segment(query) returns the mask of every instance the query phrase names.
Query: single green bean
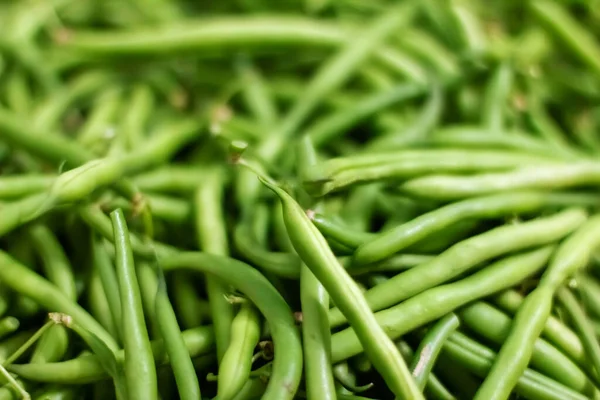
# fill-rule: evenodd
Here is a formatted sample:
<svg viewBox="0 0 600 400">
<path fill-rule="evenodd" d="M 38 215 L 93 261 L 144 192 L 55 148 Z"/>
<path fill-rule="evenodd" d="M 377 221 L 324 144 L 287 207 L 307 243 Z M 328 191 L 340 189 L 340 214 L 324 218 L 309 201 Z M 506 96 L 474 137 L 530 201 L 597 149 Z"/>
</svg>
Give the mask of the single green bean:
<svg viewBox="0 0 600 400">
<path fill-rule="evenodd" d="M 217 388 L 217 395 L 219 399 L 227 400 L 232 399 L 241 391 L 245 384 L 249 379 L 253 360 L 254 350 L 258 343 L 260 338 L 260 329 L 259 314 L 252 304 L 247 303 L 242 305 L 234 319 L 232 325 L 230 343 L 224 354 L 219 367 L 218 383 Z"/>
<path fill-rule="evenodd" d="M 453 200 L 473 196 L 518 190 L 551 190 L 594 185 L 598 185 L 600 181 L 600 164 L 579 162 L 566 165 L 546 165 L 526 166 L 505 172 L 482 173 L 470 176 L 448 175 L 433 175 L 414 178 L 400 185 L 400 190 L 405 193 L 423 198 L 433 198 L 441 200 Z"/>
<path fill-rule="evenodd" d="M 504 133 L 505 117 L 508 100 L 512 84 L 514 72 L 512 68 L 508 63 L 504 62 L 498 66 L 491 76 L 485 91 L 482 108 L 482 124 L 488 129 L 496 134 Z"/>
<path fill-rule="evenodd" d="M 442 318 L 430 328 L 417 349 L 413 360 L 411 366 L 412 373 L 419 387 L 423 390 L 433 367 L 440 352 L 445 342 L 450 334 L 457 329 L 461 323 L 455 313 L 451 313 Z"/>
<path fill-rule="evenodd" d="M 198 239 L 199 248 L 209 253 L 219 255 L 228 255 L 229 247 L 223 212 L 223 199 L 225 184 L 223 170 L 218 168 L 214 168 L 205 172 L 202 181 L 197 187 L 194 197 L 194 206 L 197 214 L 195 222 L 196 232 Z M 221 360 L 230 342 L 231 328 L 234 317 L 233 306 L 226 301 L 227 288 L 219 276 L 211 276 L 206 277 L 206 288 L 211 310 L 212 320 L 215 328 L 217 340 L 217 360 Z"/>
<path fill-rule="evenodd" d="M 174 311 L 168 296 L 165 280 L 162 271 L 158 270 L 159 276 L 159 282 L 155 298 L 155 308 L 156 322 L 165 346 L 177 385 L 179 398 L 183 400 L 201 400 L 201 395 L 200 388 L 197 376 L 189 353 L 184 340 Z"/>
<path fill-rule="evenodd" d="M 324 287 L 306 265 L 302 265 L 300 273 L 300 293 L 302 308 L 302 327 L 304 358 L 304 372 L 307 396 L 313 398 L 319 398 L 325 400 L 336 399 L 335 388 L 331 367 L 331 335 L 327 318 L 327 312 L 329 308 L 329 295 Z"/>
<path fill-rule="evenodd" d="M 117 278 L 121 297 L 122 317 L 121 322 L 124 348 L 129 357 L 125 357 L 124 371 L 127 382 L 127 395 L 129 399 L 150 400 L 157 399 L 156 372 L 144 317 L 139 285 L 135 269 L 127 225 L 122 210 L 118 209 L 111 213 L 115 240 Z"/>
</svg>

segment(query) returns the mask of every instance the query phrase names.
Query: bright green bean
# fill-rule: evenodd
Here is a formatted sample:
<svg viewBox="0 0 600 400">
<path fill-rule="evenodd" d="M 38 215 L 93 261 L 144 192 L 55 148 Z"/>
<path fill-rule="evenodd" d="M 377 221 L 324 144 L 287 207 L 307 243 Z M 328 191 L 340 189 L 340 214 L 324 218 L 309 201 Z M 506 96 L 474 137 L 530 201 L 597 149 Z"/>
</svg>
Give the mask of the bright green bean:
<svg viewBox="0 0 600 400">
<path fill-rule="evenodd" d="M 432 369 L 445 341 L 450 334 L 457 329 L 460 324 L 458 317 L 453 313 L 451 313 L 441 319 L 429 329 L 415 353 L 415 357 L 412 362 L 411 367 L 412 373 L 421 389 L 424 388 Z"/>
<path fill-rule="evenodd" d="M 569 188 L 581 186 L 598 185 L 600 181 L 600 164 L 589 163 L 574 163 L 566 165 L 547 165 L 527 166 L 506 172 L 497 172 L 485 173 L 469 176 L 447 175 L 433 175 L 411 179 L 399 187 L 401 191 L 414 196 L 444 200 L 453 200 L 473 196 L 516 190 L 548 190 Z"/>
<path fill-rule="evenodd" d="M 233 320 L 230 343 L 224 354 L 219 367 L 217 390 L 218 399 L 227 400 L 234 398 L 236 394 L 240 392 L 245 384 L 249 379 L 251 370 L 254 350 L 260 339 L 260 329 L 259 316 L 257 311 L 252 304 L 243 304 Z"/>
<path fill-rule="evenodd" d="M 157 399 L 156 371 L 145 322 L 140 292 L 131 249 L 128 230 L 122 210 L 118 209 L 110 214 L 112 220 L 115 239 L 116 267 L 119 290 L 121 296 L 122 318 L 121 322 L 124 348 L 127 355 L 124 362 L 124 371 L 127 382 L 127 395 L 129 399 L 150 400 Z"/>
<path fill-rule="evenodd" d="M 183 400 L 201 400 L 201 395 L 200 388 L 197 376 L 190 356 L 177 321 L 176 316 L 168 296 L 165 279 L 162 275 L 162 271 L 159 270 L 159 282 L 155 298 L 155 308 L 156 322 L 166 350 L 175 378 L 177 385 L 179 398 Z"/>
</svg>

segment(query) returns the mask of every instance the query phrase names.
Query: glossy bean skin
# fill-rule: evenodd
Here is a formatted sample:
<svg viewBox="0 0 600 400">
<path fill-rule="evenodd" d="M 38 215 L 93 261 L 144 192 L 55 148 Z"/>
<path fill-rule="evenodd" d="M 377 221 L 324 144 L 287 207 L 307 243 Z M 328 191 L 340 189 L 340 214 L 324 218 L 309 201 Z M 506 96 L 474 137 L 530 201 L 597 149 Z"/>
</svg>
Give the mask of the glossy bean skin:
<svg viewBox="0 0 600 400">
<path fill-rule="evenodd" d="M 85 355 L 66 361 L 43 364 L 12 364 L 8 368 L 18 375 L 35 382 L 41 382 L 63 384 L 84 384 L 106 380 L 109 376 L 96 355 Z M 183 331 L 182 336 L 189 352 L 192 357 L 200 356 L 214 350 L 215 341 L 214 332 L 212 326 L 204 326 Z M 168 361 L 166 349 L 162 340 L 152 341 L 152 352 L 157 365 L 165 365 Z M 117 350 L 116 354 L 117 360 L 123 360 L 125 356 L 124 350 Z"/>
<path fill-rule="evenodd" d="M 121 209 L 117 209 L 111 213 L 115 240 L 116 263 L 117 279 L 121 296 L 122 318 L 122 330 L 124 349 L 127 354 L 125 358 L 124 371 L 127 382 L 127 395 L 129 399 L 149 400 L 158 399 L 155 367 L 144 317 L 139 285 L 130 244 L 129 234 L 124 215 Z"/>
<path fill-rule="evenodd" d="M 399 304 L 375 314 L 378 322 L 384 329 L 388 336 L 396 338 L 427 323 L 435 320 L 473 300 L 484 297 L 503 288 L 512 286 L 543 268 L 553 250 L 549 245 L 540 249 L 507 257 L 472 275 L 456 282 L 437 286 L 412 297 Z M 332 335 L 332 352 L 333 362 L 338 362 L 361 352 L 361 345 L 352 329 L 348 328 Z"/>
<path fill-rule="evenodd" d="M 219 368 L 218 383 L 218 398 L 225 400 L 234 398 L 236 394 L 240 391 L 249 379 L 252 366 L 252 361 L 254 353 L 254 349 L 258 344 L 260 337 L 260 327 L 258 311 L 250 304 L 243 304 L 233 320 L 231 339 L 229 346 L 226 350 Z"/>
<path fill-rule="evenodd" d="M 560 285 L 570 276 L 586 264 L 593 249 L 600 245 L 600 216 L 596 215 L 590 218 L 560 245 L 548 268 L 542 276 L 538 285 L 526 298 L 515 316 L 510 332 L 501 348 L 489 374 L 476 394 L 476 399 L 501 399 L 509 395 L 521 374 L 526 368 L 531 358 L 535 341 L 540 335 L 551 312 L 554 294 Z"/>
<path fill-rule="evenodd" d="M 354 259 L 357 264 L 371 263 L 388 257 L 392 254 L 396 253 L 436 232 L 444 229 L 462 220 L 472 218 L 495 218 L 515 214 L 530 213 L 550 204 L 559 204 L 563 201 L 567 204 L 572 200 L 568 194 L 562 200 L 560 194 L 551 194 L 540 192 L 513 192 L 509 194 L 502 194 L 478 197 L 453 203 L 424 214 L 396 227 L 380 233 L 375 236 L 370 240 L 363 242 L 354 253 Z"/>
<path fill-rule="evenodd" d="M 275 350 L 275 355 L 271 377 L 264 399 L 292 399 L 299 384 L 302 370 L 302 350 L 299 337 L 291 311 L 281 296 L 266 279 L 257 271 L 246 264 L 226 257 L 203 253 L 183 252 L 161 260 L 161 265 L 165 272 L 176 270 L 187 270 L 213 274 L 243 292 L 257 307 L 265 317 L 270 327 Z"/>
<path fill-rule="evenodd" d="M 305 213 L 292 197 L 276 185 L 261 178 L 262 182 L 277 195 L 283 206 L 283 215 L 289 237 L 296 251 L 306 265 L 326 289 L 334 303 L 340 307 L 352 326 L 356 328 L 359 337 L 376 369 L 380 372 L 393 392 L 398 396 L 404 396 L 416 399 L 423 398 L 412 378 L 404 361 L 391 342 L 377 323 L 357 285 L 345 271 L 334 255 L 324 238 Z"/>
<path fill-rule="evenodd" d="M 588 163 L 574 163 L 567 165 L 543 165 L 518 168 L 509 172 L 483 173 L 471 176 L 445 175 L 434 175 L 417 178 L 407 181 L 399 187 L 400 191 L 418 197 L 445 200 L 455 200 L 473 196 L 518 190 L 548 190 L 572 188 L 580 186 L 597 185 L 600 181 L 600 164 L 586 162 Z"/>
<path fill-rule="evenodd" d="M 577 228 L 584 222 L 587 215 L 583 210 L 575 208 L 566 210 L 548 217 L 536 219 L 515 225 L 502 226 L 462 241 L 456 244 L 436 257 L 430 262 L 423 264 L 397 275 L 385 283 L 369 290 L 365 295 L 371 309 L 376 310 L 391 306 L 418 293 L 443 283 L 450 279 L 470 270 L 478 264 L 497 256 L 553 242 L 561 239 Z M 343 318 L 337 309 L 331 309 L 330 314 L 330 322 L 335 326 L 343 322 Z M 452 268 L 447 267 L 452 264 Z"/>
<path fill-rule="evenodd" d="M 546 341 L 542 339 L 537 339 L 534 344 L 534 348 L 530 365 L 545 375 L 575 390 L 589 395 L 593 394 L 594 383 L 589 380 L 586 375 L 575 363 Z M 465 326 L 496 344 L 502 344 L 509 332 L 511 321 L 505 314 L 484 302 L 480 302 L 467 306 L 458 312 Z"/>
</svg>

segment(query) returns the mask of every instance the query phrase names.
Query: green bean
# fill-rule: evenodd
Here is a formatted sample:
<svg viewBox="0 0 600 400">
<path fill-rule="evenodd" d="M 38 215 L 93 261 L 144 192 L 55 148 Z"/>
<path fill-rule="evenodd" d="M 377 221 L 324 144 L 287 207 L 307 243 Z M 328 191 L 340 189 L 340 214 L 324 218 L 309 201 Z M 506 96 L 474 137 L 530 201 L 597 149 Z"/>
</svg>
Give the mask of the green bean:
<svg viewBox="0 0 600 400">
<path fill-rule="evenodd" d="M 600 215 L 595 215 L 582 225 L 561 244 L 548 268 L 543 275 L 537 287 L 528 295 L 516 314 L 509 333 L 497 356 L 487 377 L 476 394 L 475 399 L 486 399 L 505 398 L 512 390 L 531 358 L 535 341 L 540 335 L 551 312 L 554 294 L 560 285 L 571 275 L 584 266 L 589 260 L 590 254 L 600 243 Z"/>
<path fill-rule="evenodd" d="M 98 356 L 94 355 L 85 355 L 66 361 L 43 364 L 30 363 L 26 364 L 12 364 L 6 368 L 10 371 L 28 380 L 35 382 L 41 382 L 63 384 L 84 384 L 106 380 L 109 376 L 100 363 Z M 190 356 L 195 357 L 206 353 L 214 349 L 214 343 L 215 339 L 212 326 L 205 326 L 187 330 L 182 332 L 182 336 L 185 342 Z M 163 340 L 152 341 L 152 350 L 154 358 L 159 366 L 169 362 Z M 119 362 L 123 362 L 125 355 L 124 350 L 117 350 L 116 357 Z"/>
<path fill-rule="evenodd" d="M 453 313 L 451 313 L 441 319 L 434 325 L 430 328 L 417 349 L 415 357 L 411 364 L 412 373 L 419 387 L 423 390 L 435 362 L 448 336 L 457 329 L 460 323 L 459 318 Z"/>
<path fill-rule="evenodd" d="M 145 135 L 145 126 L 148 122 L 155 102 L 154 95 L 149 86 L 137 84 L 132 89 L 130 95 L 129 108 L 128 112 L 124 117 L 121 124 L 121 134 L 126 142 L 126 148 L 132 151 L 142 143 Z"/>
<path fill-rule="evenodd" d="M 437 399 L 444 400 L 455 400 L 455 397 L 450 393 L 448 391 L 433 373 L 429 375 L 426 383 L 425 392 L 427 398 Z M 411 362 L 414 358 L 414 352 L 408 343 L 404 341 L 396 341 L 396 346 L 399 350 L 407 362 Z"/>
<path fill-rule="evenodd" d="M 281 277 L 296 279 L 300 277 L 301 262 L 296 254 L 288 252 L 272 252 L 265 249 L 259 244 L 251 231 L 249 224 L 243 222 L 236 225 L 233 235 L 234 244 L 241 255 L 259 268 Z"/>
<path fill-rule="evenodd" d="M 13 175 L 15 176 L 5 175 L 0 178 L 0 199 L 7 200 L 17 198 L 45 191 L 51 186 L 55 179 L 54 176 L 43 174 L 32 174 L 30 175 Z"/>
<path fill-rule="evenodd" d="M 121 298 L 122 316 L 122 329 L 124 348 L 128 355 L 125 359 L 124 371 L 127 382 L 127 398 L 152 400 L 157 398 L 156 373 L 150 343 L 146 329 L 139 287 L 134 265 L 128 230 L 122 210 L 118 209 L 110 213 L 115 238 L 116 266 L 117 276 Z"/>
<path fill-rule="evenodd" d="M 433 175 L 411 179 L 400 186 L 401 191 L 408 194 L 425 198 L 433 198 L 443 200 L 451 200 L 474 196 L 514 190 L 549 190 L 594 185 L 600 184 L 600 165 L 593 163 L 575 163 L 567 165 L 543 165 L 522 167 L 508 172 L 501 172 L 483 173 L 471 176 L 445 175 Z"/>
<path fill-rule="evenodd" d="M 304 355 L 304 364 L 307 396 L 312 398 L 335 399 L 335 387 L 331 367 L 331 335 L 327 318 L 327 311 L 329 307 L 329 295 L 321 283 L 306 265 L 302 265 L 300 273 L 300 292 L 302 308 L 302 328 Z"/>
<path fill-rule="evenodd" d="M 379 263 L 365 265 L 363 266 L 356 266 L 352 265 L 352 259 L 341 257 L 340 260 L 346 268 L 348 273 L 353 276 L 358 276 L 375 272 L 394 272 L 403 271 L 417 266 L 430 261 L 436 256 L 417 254 L 399 254 Z"/>
<path fill-rule="evenodd" d="M 143 312 L 147 326 L 148 335 L 152 338 L 158 337 L 159 333 L 159 324 L 158 317 L 156 314 L 156 295 L 159 284 L 155 270 L 149 261 L 137 261 L 136 268 L 136 272 L 138 280 Z"/>
<path fill-rule="evenodd" d="M 50 282 L 57 286 L 65 295 L 73 300 L 77 298 L 75 283 L 72 267 L 61 245 L 56 237 L 53 233 L 46 225 L 36 224 L 29 229 L 29 237 L 43 262 L 44 272 Z"/>
<path fill-rule="evenodd" d="M 551 253 L 552 248 L 547 246 L 540 249 L 507 257 L 464 279 L 432 288 L 414 296 L 399 304 L 375 314 L 378 322 L 389 336 L 394 339 L 429 322 L 437 319 L 469 302 L 514 285 L 543 268 Z M 361 352 L 361 345 L 352 329 L 348 328 L 334 334 L 332 338 L 332 352 L 333 362 L 338 362 Z M 332 327 L 339 325 L 342 320 L 333 319 L 330 311 L 330 323 Z M 388 281 L 377 286 L 373 289 L 387 285 L 393 278 Z"/>
<path fill-rule="evenodd" d="M 251 370 L 254 350 L 260 339 L 260 331 L 259 316 L 253 305 L 247 303 L 242 305 L 236 316 L 233 320 L 232 327 L 231 341 L 223 356 L 219 370 L 217 390 L 217 395 L 219 399 L 225 400 L 234 398 L 236 394 L 240 392 L 249 379 Z"/>
<path fill-rule="evenodd" d="M 34 399 L 37 400 L 75 400 L 82 395 L 81 388 L 77 387 L 67 386 L 52 386 L 41 390 L 35 394 Z"/>
<path fill-rule="evenodd" d="M 590 381 L 582 370 L 577 365 L 549 343 L 542 339 L 538 339 L 534 342 L 532 357 L 529 365 L 545 375 L 559 382 L 580 392 L 589 394 L 593 393 L 594 383 Z M 508 335 L 512 321 L 502 312 L 484 302 L 477 302 L 462 309 L 458 312 L 461 320 L 470 330 L 491 341 L 501 345 Z M 589 373 L 591 368 L 586 368 Z"/>
<path fill-rule="evenodd" d="M 479 386 L 480 381 L 475 377 L 466 369 L 459 365 L 448 357 L 443 351 L 439 356 L 433 372 L 439 375 L 440 379 L 449 386 L 449 390 L 459 399 L 465 398 L 472 398 Z"/>
<path fill-rule="evenodd" d="M 122 336 L 120 332 L 121 320 L 121 303 L 117 277 L 112 262 L 104 249 L 100 239 L 92 235 L 91 238 L 91 247 L 93 266 L 99 276 L 106 299 L 108 303 L 114 326 L 116 327 L 119 332 L 118 338 Z"/>
<path fill-rule="evenodd" d="M 165 279 L 159 269 L 159 282 L 156 294 L 155 307 L 156 322 L 165 346 L 168 357 L 171 364 L 177 385 L 179 397 L 183 400 L 201 399 L 200 387 L 191 358 L 179 327 L 176 316 L 168 296 Z"/>
<path fill-rule="evenodd" d="M 526 132 L 514 130 L 510 130 L 502 135 L 497 135 L 489 134 L 489 130 L 483 127 L 468 125 L 451 125 L 439 129 L 427 138 L 426 143 L 436 146 L 449 146 L 476 149 L 484 149 L 495 148 L 527 151 L 528 153 L 553 157 L 558 160 L 563 159 L 578 160 L 581 155 L 566 148 L 556 148 Z"/>
<path fill-rule="evenodd" d="M 458 171 L 500 170 L 529 165 L 550 164 L 556 164 L 561 162 L 547 156 L 540 156 L 518 151 L 494 150 L 481 150 L 474 152 L 468 149 L 452 148 L 430 149 L 426 150 L 418 149 L 399 150 L 372 154 L 363 154 L 345 157 L 333 158 L 320 163 L 310 170 L 310 181 L 317 182 L 335 178 L 347 174 L 356 174 L 356 171 L 369 171 L 372 167 L 376 172 L 378 168 L 385 168 L 381 171 L 382 177 L 393 177 L 396 173 L 398 178 L 403 176 L 410 177 L 416 174 L 428 173 L 430 169 L 438 167 L 451 171 Z M 358 182 L 366 180 L 362 178 Z M 479 162 L 480 167 L 476 168 Z"/>
<path fill-rule="evenodd" d="M 101 93 L 96 100 L 92 109 L 86 120 L 78 131 L 76 141 L 85 146 L 92 146 L 96 145 L 98 141 L 106 140 L 106 134 L 110 132 L 114 118 L 119 108 L 121 92 L 119 88 L 109 87 L 106 91 Z"/>
<path fill-rule="evenodd" d="M 517 214 L 531 213 L 549 205 L 571 204 L 579 198 L 577 194 L 559 193 L 555 194 L 540 192 L 513 192 L 496 194 L 468 199 L 450 204 L 419 216 L 406 223 L 380 233 L 367 240 L 362 241 L 354 254 L 354 263 L 359 264 L 367 264 L 382 260 L 414 244 L 463 220 L 474 218 L 480 219 L 487 218 L 495 218 Z"/>
<path fill-rule="evenodd" d="M 459 242 L 430 261 L 395 276 L 385 283 L 371 289 L 365 293 L 365 297 L 371 309 L 376 311 L 393 305 L 416 294 L 452 279 L 472 269 L 479 264 L 493 258 L 517 251 L 554 242 L 561 239 L 580 226 L 585 220 L 588 215 L 581 209 L 571 208 L 548 217 L 535 219 L 530 221 L 514 225 L 501 226 Z M 335 326 L 344 321 L 340 311 L 333 308 L 330 312 L 330 323 Z M 452 264 L 452 268 L 446 267 Z"/>
<path fill-rule="evenodd" d="M 206 172 L 202 183 L 198 185 L 194 198 L 194 207 L 197 213 L 195 224 L 199 248 L 209 253 L 219 255 L 228 255 L 229 247 L 223 213 L 222 204 L 224 185 L 223 170 L 216 168 Z M 230 342 L 231 328 L 234 316 L 232 305 L 227 302 L 224 296 L 227 292 L 227 288 L 218 276 L 207 276 L 206 281 L 206 288 L 217 339 L 217 360 L 221 360 Z"/>
<path fill-rule="evenodd" d="M 483 101 L 482 109 L 482 122 L 485 127 L 496 134 L 503 133 L 504 129 L 505 110 L 513 79 L 513 71 L 511 67 L 508 63 L 503 63 L 497 67 L 492 75 L 488 84 Z"/>
<path fill-rule="evenodd" d="M 592 325 L 586 315 L 584 310 L 580 305 L 574 295 L 566 288 L 563 287 L 558 289 L 556 294 L 557 299 L 564 309 L 572 323 L 575 330 L 578 334 L 587 353 L 592 365 L 596 371 L 600 371 L 600 345 L 599 345 Z"/>
<path fill-rule="evenodd" d="M 360 290 L 336 259 L 324 238 L 292 197 L 275 185 L 260 178 L 262 182 L 278 196 L 283 206 L 284 219 L 289 237 L 297 252 L 306 265 L 326 289 L 334 303 L 343 310 L 344 314 L 355 328 L 360 339 L 376 369 L 380 372 L 391 389 L 398 396 L 403 396 L 416 399 L 423 398 L 415 384 L 406 365 L 391 342 L 377 323 Z"/>
<path fill-rule="evenodd" d="M 541 0 L 534 0 L 529 5 L 534 13 L 549 29 L 553 33 L 563 42 L 570 51 L 596 73 L 600 75 L 600 50 L 593 35 L 589 32 L 567 13 L 561 6 L 549 1 Z"/>
<path fill-rule="evenodd" d="M 583 275 L 576 278 L 576 282 L 577 286 L 576 287 L 586 311 L 595 317 L 600 317 L 600 285 L 594 277 Z"/>
<path fill-rule="evenodd" d="M 67 353 L 70 340 L 68 331 L 64 326 L 56 325 L 49 328 L 39 340 L 31 356 L 30 361 L 32 363 L 43 363 L 54 362 L 62 360 Z"/>
<path fill-rule="evenodd" d="M 5 82 L 5 101 L 9 109 L 19 115 L 26 115 L 31 109 L 33 100 L 32 97 L 31 89 L 24 70 L 19 68 L 15 68 L 9 72 L 9 77 Z"/>
<path fill-rule="evenodd" d="M 276 350 L 270 382 L 264 399 L 285 399 L 293 397 L 300 380 L 302 361 L 302 353 L 299 336 L 295 326 L 291 311 L 281 296 L 273 287 L 258 271 L 243 263 L 226 257 L 204 253 L 179 253 L 161 261 L 162 266 L 165 271 L 184 269 L 186 270 L 206 272 L 216 276 L 240 290 L 253 302 L 265 317 L 269 324 L 275 348 L 280 350 Z"/>
<path fill-rule="evenodd" d="M 454 361 L 463 365 L 475 374 L 481 377 L 485 377 L 491 368 L 496 356 L 492 351 L 458 332 L 454 332 L 444 346 L 444 350 Z M 547 400 L 551 399 L 560 400 L 564 400 L 568 399 L 579 400 L 587 399 L 588 397 L 574 391 L 563 386 L 531 369 L 525 369 L 521 377 L 520 376 L 515 390 L 522 395 L 533 400 Z"/>
<path fill-rule="evenodd" d="M 116 349 L 117 345 L 111 335 L 101 326 L 81 307 L 72 301 L 67 297 L 57 288 L 45 279 L 21 264 L 4 252 L 0 250 L 0 281 L 18 293 L 29 297 L 38 303 L 47 310 L 53 310 L 70 315 L 89 331 L 92 332 L 107 344 L 111 349 Z"/>
<path fill-rule="evenodd" d="M 248 59 L 240 59 L 237 66 L 243 85 L 241 93 L 246 107 L 254 116 L 257 121 L 263 128 L 268 129 L 277 122 L 278 112 L 273 97 L 268 86 L 264 78 Z"/>
<path fill-rule="evenodd" d="M 338 364 L 333 367 L 333 375 L 338 382 L 347 390 L 352 393 L 360 393 L 365 391 L 373 387 L 374 385 L 373 383 L 369 383 L 361 386 L 357 386 L 356 380 L 357 380 L 356 376 L 349 366 L 347 362 L 343 362 Z M 307 399 L 309 394 L 307 393 Z"/>
<path fill-rule="evenodd" d="M 115 341 L 120 337 L 117 324 L 113 321 L 106 295 L 102 286 L 102 282 L 98 273 L 94 269 L 91 273 L 87 283 L 87 291 L 86 301 L 91 314 L 98 322 L 101 326 L 105 328 Z"/>
<path fill-rule="evenodd" d="M 396 103 L 409 100 L 422 94 L 425 91 L 422 85 L 411 83 L 393 86 L 391 89 L 385 89 L 372 95 L 366 97 L 349 109 L 345 108 L 328 116 L 324 117 L 313 124 L 304 134 L 310 136 L 317 147 L 337 136 L 360 121 Z"/>
<path fill-rule="evenodd" d="M 543 333 L 546 338 L 581 366 L 588 364 L 587 355 L 579 338 L 575 333 L 558 319 L 551 315 L 546 322 Z M 524 298 L 517 292 L 513 290 L 507 290 L 493 297 L 493 302 L 502 309 L 512 314 L 517 312 L 524 300 Z"/>
<path fill-rule="evenodd" d="M 19 327 L 20 326 L 20 322 L 17 318 L 10 316 L 0 319 L 0 339 L 4 338 L 9 335 L 16 331 Z"/>
<path fill-rule="evenodd" d="M 85 222 L 95 231 L 104 238 L 113 243 L 115 239 L 112 230 L 111 222 L 110 218 L 103 213 L 97 206 L 91 205 L 79 207 L 79 214 Z M 154 260 L 157 256 L 160 258 L 172 254 L 178 250 L 173 247 L 159 242 L 142 240 L 133 233 L 130 237 L 132 249 L 137 255 L 145 259 Z"/>
</svg>

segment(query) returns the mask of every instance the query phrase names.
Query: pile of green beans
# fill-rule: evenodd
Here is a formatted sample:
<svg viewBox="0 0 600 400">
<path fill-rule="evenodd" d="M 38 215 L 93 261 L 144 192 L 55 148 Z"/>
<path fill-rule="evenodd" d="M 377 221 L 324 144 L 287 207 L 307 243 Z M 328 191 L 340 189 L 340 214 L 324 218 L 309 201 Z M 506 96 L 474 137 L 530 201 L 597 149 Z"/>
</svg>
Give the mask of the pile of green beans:
<svg viewBox="0 0 600 400">
<path fill-rule="evenodd" d="M 600 28 L 600 9 L 594 0 L 563 2 L 544 0 L 481 2 L 473 0 L 232 0 L 216 2 L 156 1 L 0 0 L 0 357 L 0 400 L 171 400 L 402 399 L 463 400 L 600 400 Z"/>
</svg>

